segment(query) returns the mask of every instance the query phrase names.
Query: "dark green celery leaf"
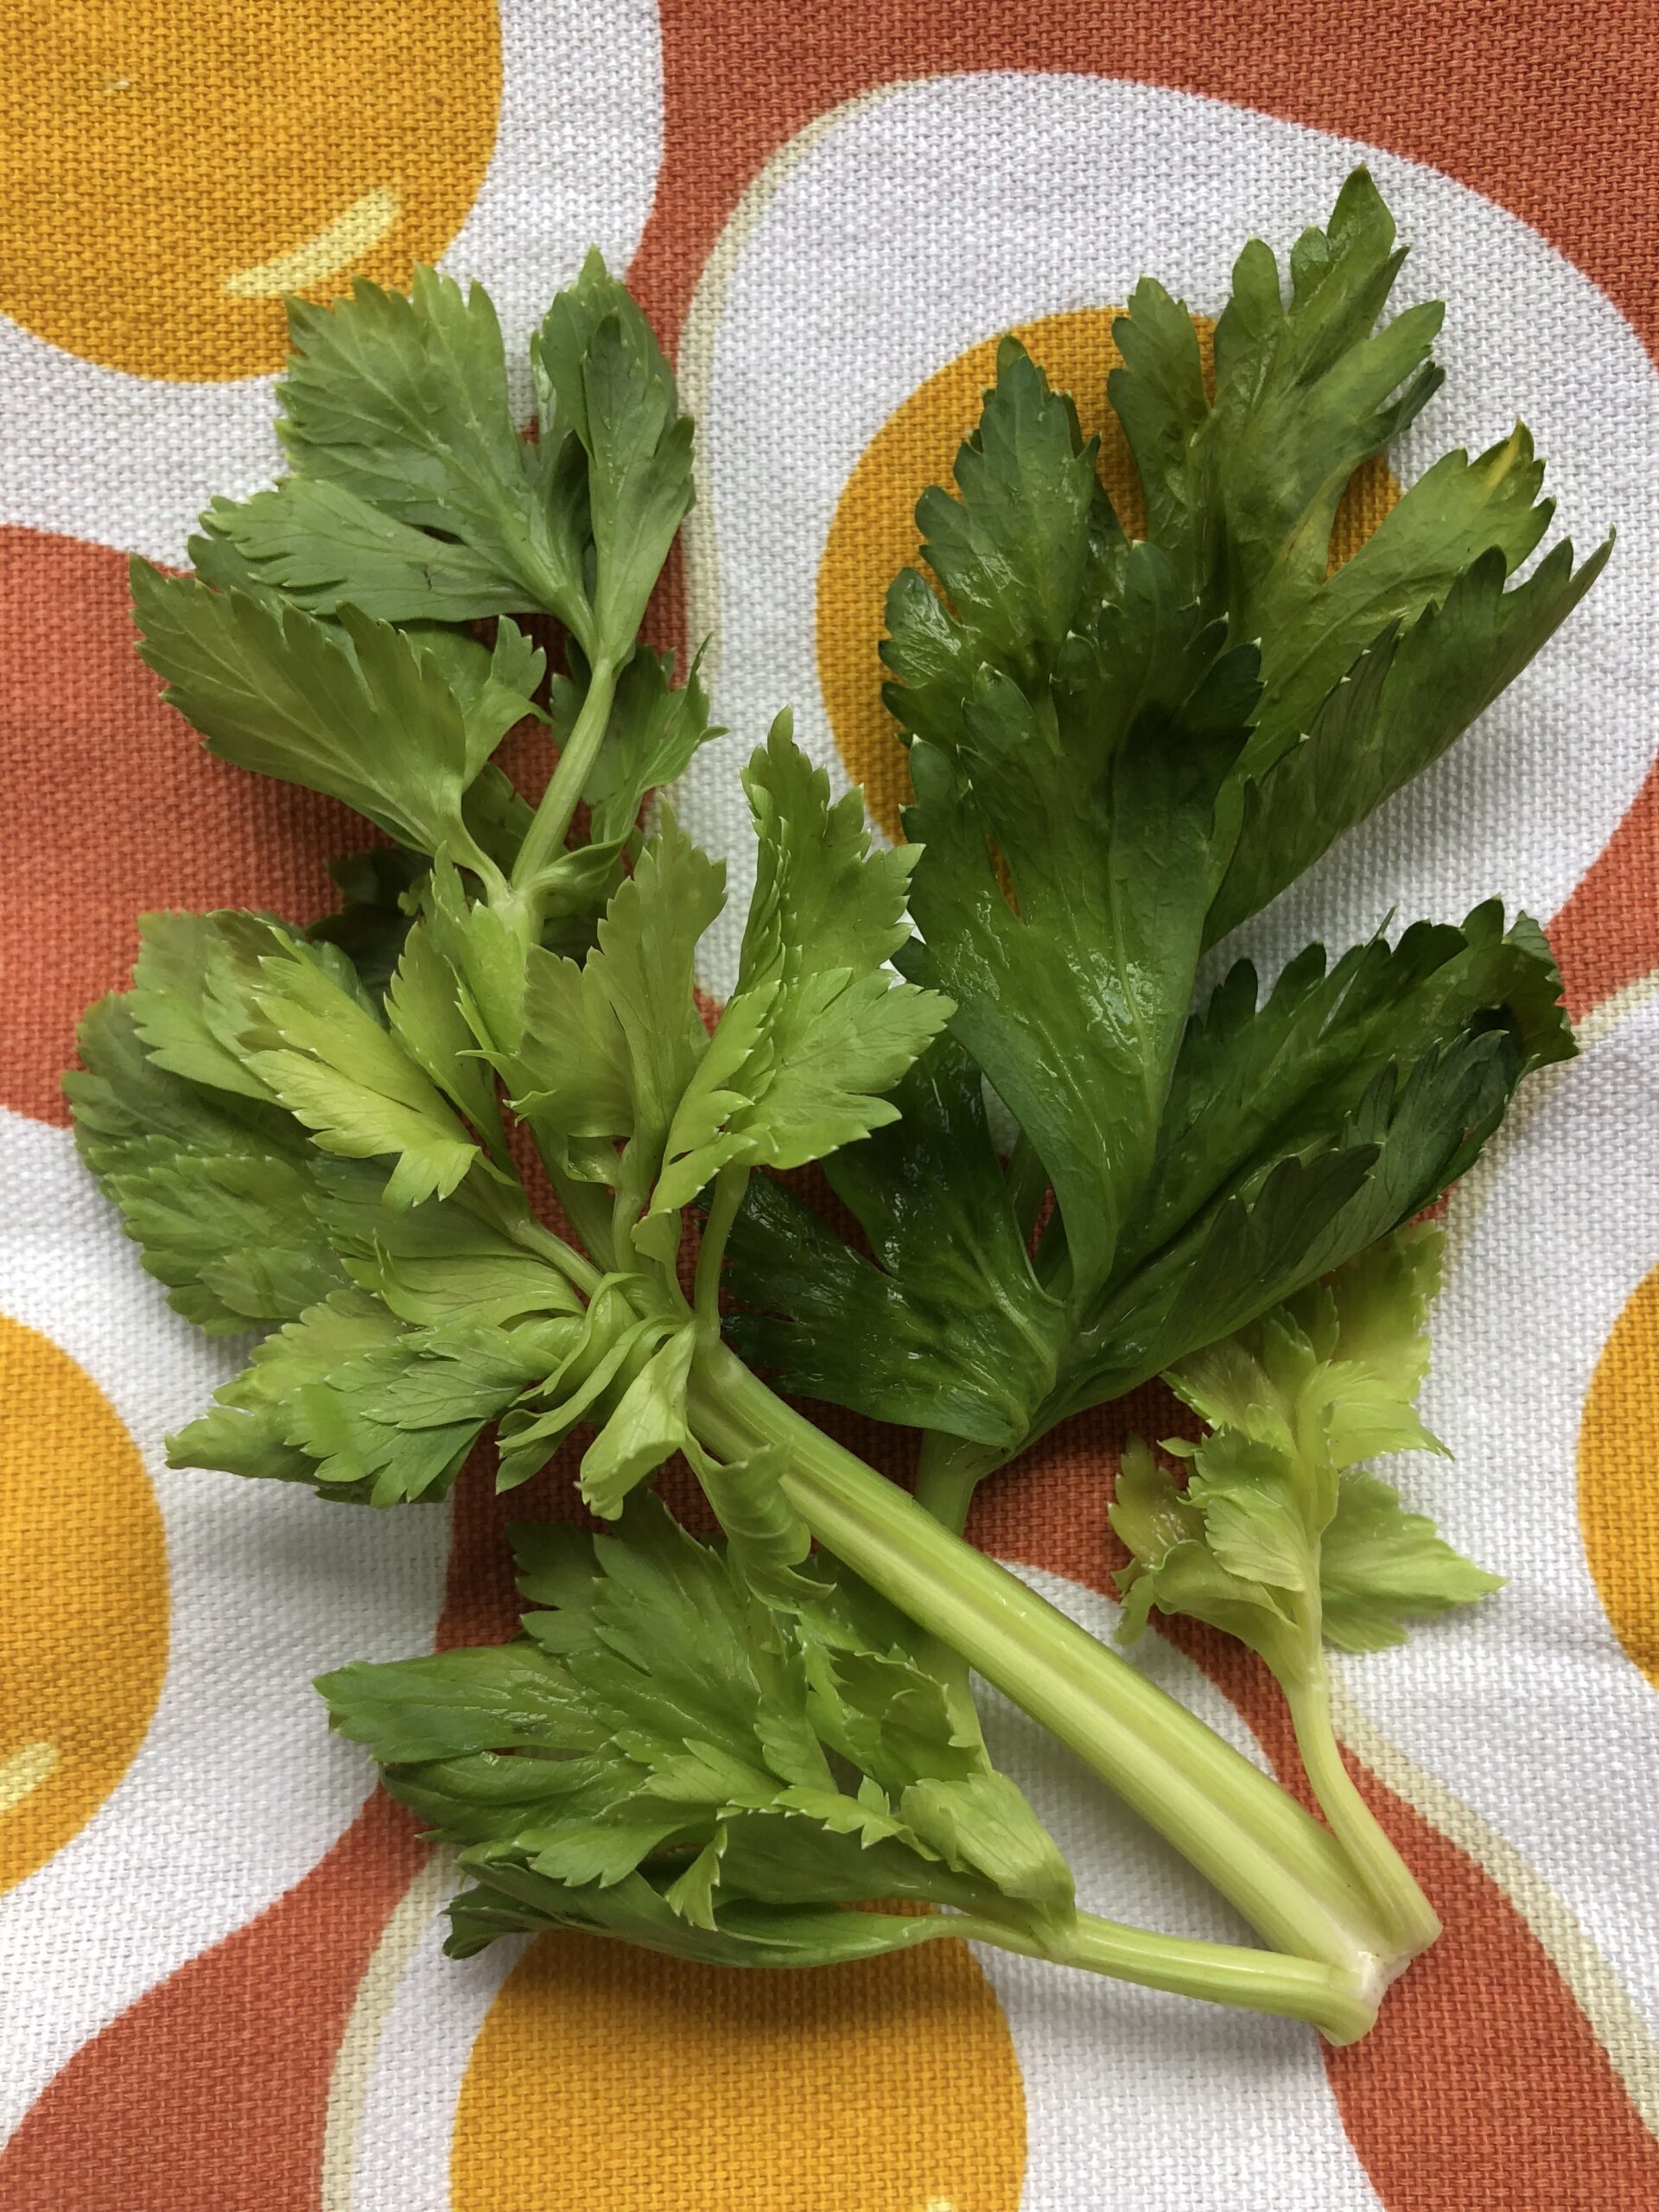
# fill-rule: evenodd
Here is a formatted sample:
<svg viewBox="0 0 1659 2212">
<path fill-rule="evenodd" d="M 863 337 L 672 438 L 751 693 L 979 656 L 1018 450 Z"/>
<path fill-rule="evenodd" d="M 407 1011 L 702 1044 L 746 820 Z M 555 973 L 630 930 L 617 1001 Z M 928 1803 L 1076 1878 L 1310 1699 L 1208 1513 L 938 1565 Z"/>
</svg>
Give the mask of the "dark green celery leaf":
<svg viewBox="0 0 1659 2212">
<path fill-rule="evenodd" d="M 1219 520 L 1211 476 L 1211 407 L 1198 339 L 1190 311 L 1154 278 L 1142 277 L 1131 293 L 1127 313 L 1113 321 L 1113 338 L 1122 363 L 1108 376 L 1108 399 L 1127 439 L 1140 481 L 1147 517 L 1147 536 L 1175 563 L 1192 598 L 1214 588 L 1219 562 Z"/>
<path fill-rule="evenodd" d="M 1363 168 L 1344 184 L 1327 230 L 1307 229 L 1292 251 L 1288 298 L 1273 252 L 1259 239 L 1247 244 L 1234 269 L 1232 294 L 1216 327 L 1214 402 L 1205 391 L 1197 340 L 1187 311 L 1150 279 L 1139 285 L 1113 332 L 1124 363 L 1109 378 L 1109 398 L 1127 434 L 1146 495 L 1149 535 L 1178 563 L 1186 591 L 1229 620 L 1236 637 L 1262 639 L 1265 675 L 1274 682 L 1274 637 L 1289 613 L 1324 584 L 1336 508 L 1352 473 L 1406 428 L 1442 380 L 1428 356 L 1442 316 L 1438 302 L 1409 309 L 1379 332 L 1374 330 L 1405 255 L 1395 247 L 1393 219 Z"/>
<path fill-rule="evenodd" d="M 1119 1275 L 1135 1266 L 1197 1215 L 1229 1179 L 1255 1157 L 1297 1149 L 1309 1135 L 1332 1129 L 1356 1106 L 1382 1066 L 1393 1065 L 1404 1077 L 1423 1054 L 1472 1024 L 1506 1027 L 1519 1046 L 1523 1071 L 1572 1057 L 1574 1048 L 1555 964 L 1537 924 L 1522 915 L 1506 931 L 1498 901 L 1476 907 L 1462 925 L 1414 923 L 1392 947 L 1382 935 L 1349 951 L 1327 970 L 1323 946 L 1310 946 L 1284 969 L 1269 996 L 1258 1007 L 1255 970 L 1240 961 L 1188 1025 L 1173 1071 L 1153 1169 L 1119 1247 Z"/>
<path fill-rule="evenodd" d="M 1376 328 L 1403 259 L 1390 214 L 1363 168 L 1344 185 L 1327 230 L 1308 229 L 1293 249 L 1287 299 L 1271 251 L 1253 240 L 1238 257 L 1231 296 L 1215 330 L 1215 398 L 1208 397 L 1188 312 L 1150 280 L 1138 286 L 1114 334 L 1124 360 L 1108 386 L 1141 477 L 1151 539 L 1174 561 L 1185 594 L 1227 622 L 1229 639 L 1260 643 L 1263 690 L 1254 735 L 1223 800 L 1223 820 L 1238 850 L 1205 934 L 1211 942 L 1292 881 L 1333 841 L 1451 744 L 1534 655 L 1593 579 L 1602 556 L 1572 575 L 1570 550 L 1557 549 L 1534 578 L 1506 596 L 1503 581 L 1537 547 L 1552 511 L 1537 499 L 1543 473 L 1523 427 L 1472 461 L 1449 453 L 1410 486 L 1362 548 L 1333 570 L 1332 529 L 1349 479 L 1412 422 L 1442 379 L 1428 356 L 1441 319 L 1438 302 L 1412 308 Z"/>
<path fill-rule="evenodd" d="M 1122 537 L 1095 472 L 1097 441 L 1083 442 L 1071 398 L 1051 392 L 1045 375 L 1015 339 L 1005 338 L 997 353 L 995 385 L 986 395 L 981 422 L 958 453 L 954 473 L 959 497 L 935 486 L 925 493 L 915 512 L 925 559 L 945 596 L 943 602 L 916 570 L 902 571 L 888 595 L 883 659 L 900 681 L 886 686 L 884 696 L 905 730 L 950 749 L 958 741 L 962 714 L 988 668 L 1031 690 L 1046 679 L 1067 637 L 1099 602 L 1109 550 L 1121 550 Z"/>
<path fill-rule="evenodd" d="M 890 1094 L 901 1119 L 831 1157 L 824 1172 L 869 1236 L 874 1261 L 852 1250 L 817 1215 L 771 1179 L 753 1180 L 730 1241 L 730 1288 L 753 1312 L 734 1316 L 730 1332 L 747 1358 L 776 1371 L 778 1386 L 797 1395 L 828 1400 L 890 1422 L 943 1430 L 1007 1449 L 1017 1447 L 1052 1381 L 1061 1309 L 1036 1282 L 985 1116 L 982 1077 L 958 1046 L 940 1039 Z"/>
<path fill-rule="evenodd" d="M 525 1599 L 525 1637 L 508 1647 L 342 1669 L 320 1681 L 335 1727 L 372 1750 L 391 1792 L 463 1850 L 463 1866 L 480 1886 L 456 1901 L 454 1948 L 469 1949 L 513 1926 L 585 1926 L 694 1955 L 771 1963 L 891 1947 L 886 1938 L 841 1937 L 837 1906 L 888 1897 L 1050 1914 L 1070 1906 L 1067 1870 L 1012 1784 L 990 1770 L 969 1705 L 901 1649 L 873 1648 L 833 1584 L 814 1584 L 812 1614 L 779 1615 L 758 1604 L 719 1548 L 692 1540 L 654 1497 L 631 1499 L 612 1534 L 595 1539 L 563 1523 L 514 1531 Z"/>
<path fill-rule="evenodd" d="M 1247 825 L 1206 922 L 1206 942 L 1213 942 L 1255 912 L 1313 864 L 1332 842 L 1440 756 L 1516 677 L 1549 639 L 1599 575 L 1611 551 L 1611 539 L 1574 570 L 1570 541 L 1555 545 L 1529 579 L 1506 592 L 1504 554 L 1493 547 L 1454 578 L 1442 603 L 1431 603 L 1406 626 L 1391 626 L 1375 637 L 1314 712 L 1304 737 L 1281 753 L 1255 785 Z"/>
<path fill-rule="evenodd" d="M 1238 1329 L 1311 1281 L 1338 1267 L 1426 1206 L 1471 1165 L 1500 1121 L 1527 1062 L 1514 1035 L 1478 1016 L 1466 1028 L 1422 1053 L 1402 1082 L 1392 1063 L 1376 1074 L 1356 1108 L 1338 1127 L 1320 1134 L 1310 1113 L 1282 1151 L 1252 1163 L 1225 1193 L 1100 1303 L 1075 1340 L 1041 1423 L 1117 1396 L 1203 1346 Z"/>
<path fill-rule="evenodd" d="M 1071 1413 L 1119 1396 L 1195 1347 L 1230 1332 L 1302 1281 L 1304 1255 L 1324 1241 L 1378 1163 L 1378 1146 L 1350 1129 L 1337 1142 L 1310 1160 L 1290 1156 L 1274 1164 L 1255 1185 L 1229 1195 L 1139 1269 L 1106 1300 L 1073 1338 L 1041 1423 L 1046 1427 Z"/>
<path fill-rule="evenodd" d="M 1118 1230 L 1149 1165 L 1170 1065 L 1186 1014 L 1213 869 L 1212 836 L 1217 794 L 1244 743 L 1255 692 L 1253 651 L 1216 657 L 1221 632 L 1180 602 L 1167 557 L 1141 543 L 1125 562 L 1123 601 L 1102 611 L 1095 636 L 1070 638 L 1050 683 L 1031 698 L 1007 676 L 986 675 L 964 713 L 955 755 L 918 738 L 911 747 L 917 802 L 906 814 L 907 834 L 923 846 L 910 901 L 923 943 L 904 948 L 902 966 L 957 1001 L 951 1028 L 1013 1111 L 1050 1173 L 1078 1290 L 1086 1295 L 1109 1274 Z M 991 847 L 1007 866 L 1013 899 L 999 880 Z"/>
<path fill-rule="evenodd" d="M 1395 624 L 1408 623 L 1446 598 L 1458 579 L 1494 551 L 1508 575 L 1535 549 L 1548 524 L 1553 505 L 1537 500 L 1544 470 L 1522 426 L 1471 461 L 1461 450 L 1445 455 L 1410 487 L 1355 554 L 1304 595 L 1249 614 L 1262 641 L 1263 693 L 1255 734 L 1241 772 L 1258 777 L 1304 734 L 1361 652 Z"/>
<path fill-rule="evenodd" d="M 1216 327 L 1213 437 L 1216 492 L 1225 540 L 1230 611 L 1243 634 L 1269 638 L 1294 607 L 1324 585 L 1337 506 L 1353 472 L 1407 428 L 1444 379 L 1428 357 L 1444 315 L 1439 302 L 1408 308 L 1379 330 L 1375 328 L 1406 256 L 1395 244 L 1395 225 L 1367 171 L 1351 174 L 1338 195 L 1327 231 L 1305 230 L 1292 250 L 1288 301 L 1273 254 L 1260 240 L 1248 243 L 1236 264 L 1232 294 Z M 1272 690 L 1277 675 L 1264 645 L 1264 677 Z"/>
</svg>

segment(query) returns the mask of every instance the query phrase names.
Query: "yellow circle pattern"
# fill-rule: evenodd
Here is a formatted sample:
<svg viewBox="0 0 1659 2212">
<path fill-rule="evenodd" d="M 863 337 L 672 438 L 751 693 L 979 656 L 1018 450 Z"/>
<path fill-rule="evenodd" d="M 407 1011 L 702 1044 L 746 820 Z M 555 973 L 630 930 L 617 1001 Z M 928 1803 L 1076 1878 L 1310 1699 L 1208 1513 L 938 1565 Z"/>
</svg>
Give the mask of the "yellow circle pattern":
<svg viewBox="0 0 1659 2212">
<path fill-rule="evenodd" d="M 413 262 L 435 260 L 455 234 L 478 193 L 493 147 L 502 82 L 496 0 L 424 0 L 416 37 L 404 11 L 346 0 L 25 0 L 9 24 L 10 64 L 0 76 L 0 308 L 39 337 L 92 362 L 152 378 L 219 381 L 270 371 L 283 359 L 285 292 L 326 299 L 359 275 L 406 288 Z"/>
<path fill-rule="evenodd" d="M 828 537 L 817 581 L 817 654 L 821 687 L 836 746 L 851 781 L 863 785 L 868 812 L 895 842 L 902 836 L 899 812 L 911 796 L 906 755 L 880 698 L 884 595 L 899 569 L 918 562 L 914 505 L 930 484 L 950 486 L 957 450 L 978 416 L 982 392 L 994 379 L 996 339 L 967 350 L 925 380 L 893 413 L 866 448 L 843 490 Z M 1102 307 L 1061 313 L 1018 327 L 1015 332 L 1055 387 L 1073 394 L 1084 434 L 1100 436 L 1099 472 L 1116 511 L 1130 537 L 1145 535 L 1145 506 L 1127 441 L 1106 402 L 1106 379 L 1122 359 L 1110 334 L 1119 308 Z M 1350 556 L 1399 498 L 1399 486 L 1380 460 L 1357 471 L 1338 510 L 1332 546 L 1333 566 Z M 1213 382 L 1213 321 L 1195 316 L 1206 380 Z"/>
<path fill-rule="evenodd" d="M 1654 1472 L 1651 1440 L 1659 1420 L 1659 1267 L 1639 1284 L 1624 1307 L 1599 1358 L 1585 1403 L 1578 1442 L 1578 1503 L 1586 1560 L 1607 1616 L 1627 1656 L 1659 1688 L 1659 1482 Z"/>
<path fill-rule="evenodd" d="M 143 1738 L 160 1693 L 168 1656 L 168 1570 L 163 1521 L 137 1447 L 107 1400 L 79 1367 L 48 1338 L 0 1316 L 0 1891 L 41 1866 L 83 1826 L 122 1777 Z"/>
<path fill-rule="evenodd" d="M 952 1941 L 839 1968 L 750 1971 L 703 1967 L 599 1939 L 556 1932 L 536 1942 L 505 1984 L 474 2045 L 461 2094 L 451 2153 L 451 2212 L 1017 2212 L 1025 2163 L 1024 2095 L 1010 2035 L 994 1994 L 965 1948 Z"/>
</svg>

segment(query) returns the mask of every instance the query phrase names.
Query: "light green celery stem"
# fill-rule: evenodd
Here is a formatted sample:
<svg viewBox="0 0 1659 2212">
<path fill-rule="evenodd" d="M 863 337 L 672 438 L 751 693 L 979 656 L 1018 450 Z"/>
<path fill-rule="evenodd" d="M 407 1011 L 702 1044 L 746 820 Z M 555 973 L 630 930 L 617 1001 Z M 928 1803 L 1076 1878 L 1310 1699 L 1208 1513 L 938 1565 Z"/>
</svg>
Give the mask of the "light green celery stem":
<svg viewBox="0 0 1659 2212">
<path fill-rule="evenodd" d="M 959 1935 L 1026 1955 L 1170 1993 L 1310 2023 L 1338 2045 L 1359 2039 L 1375 2022 L 1381 1977 L 1365 1980 L 1350 1969 L 1279 1953 L 1157 1934 L 1088 1913 L 1077 1913 L 1063 1933 L 1048 1941 L 991 1913 L 925 1916 L 920 1923 L 938 1935 Z"/>
<path fill-rule="evenodd" d="M 516 893 L 533 894 L 537 876 L 559 855 L 608 724 L 619 671 L 610 659 L 601 657 L 594 662 L 586 694 L 569 736 L 528 830 L 512 869 L 512 887 Z"/>
<path fill-rule="evenodd" d="M 601 1281 L 600 1273 L 564 1240 L 534 1219 L 520 1223 L 513 1232 L 516 1241 L 525 1249 L 536 1252 L 560 1271 L 584 1299 L 590 1300 Z"/>
<path fill-rule="evenodd" d="M 964 1529 L 973 1494 L 980 1480 L 1001 1463 L 1003 1454 L 996 1448 L 943 1432 L 929 1431 L 923 1433 L 914 1491 L 915 1497 L 940 1525 L 959 1536 Z"/>
<path fill-rule="evenodd" d="M 1348 1770 L 1332 1723 L 1327 1679 L 1320 1659 L 1306 1681 L 1286 1688 L 1299 1751 L 1309 1780 L 1332 1831 L 1343 1845 L 1402 1951 L 1409 1957 L 1427 1948 L 1441 1932 L 1439 1918 L 1391 1841 L 1375 1818 Z"/>
<path fill-rule="evenodd" d="M 690 1407 L 692 1426 L 704 1443 L 732 1458 L 773 1442 L 790 1454 L 783 1489 L 817 1538 L 921 1627 L 946 1643 L 1089 1764 L 1223 1892 L 1274 1947 L 1345 1967 L 1382 1955 L 1388 1942 L 1334 1839 L 1263 1774 L 1189 1713 L 995 1561 L 944 1530 L 915 1500 L 792 1412 L 721 1346 L 708 1346 L 694 1368 Z"/>
<path fill-rule="evenodd" d="M 995 1449 L 944 1432 L 931 1431 L 923 1433 L 913 1495 L 918 1502 L 938 1524 L 956 1537 L 963 1535 L 973 1494 L 980 1478 L 999 1463 L 1001 1455 Z M 919 1638 L 916 1656 L 942 1683 L 971 1701 L 969 1661 L 936 1634 Z"/>
<path fill-rule="evenodd" d="M 730 1163 L 718 1173 L 702 1234 L 694 1281 L 693 1305 L 697 1316 L 717 1335 L 719 1325 L 719 1292 L 721 1270 L 728 1239 L 748 1185 L 750 1170 Z"/>
</svg>

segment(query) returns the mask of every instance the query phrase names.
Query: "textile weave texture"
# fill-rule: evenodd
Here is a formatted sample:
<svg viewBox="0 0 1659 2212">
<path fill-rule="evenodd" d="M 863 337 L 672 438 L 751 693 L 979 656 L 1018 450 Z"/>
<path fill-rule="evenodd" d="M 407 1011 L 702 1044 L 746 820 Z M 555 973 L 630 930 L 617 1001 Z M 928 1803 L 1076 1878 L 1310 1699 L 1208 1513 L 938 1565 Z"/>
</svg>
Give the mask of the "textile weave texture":
<svg viewBox="0 0 1659 2212">
<path fill-rule="evenodd" d="M 1653 612 L 1659 580 L 1659 21 L 1643 0 L 1402 0 L 1387 7 L 1066 0 L 896 8 L 741 0 L 287 0 L 279 15 L 232 0 L 19 0 L 0 91 L 0 947 L 6 997 L 0 1157 L 0 2212 L 1533 2212 L 1659 2206 L 1659 1492 L 1646 1440 L 1659 1420 L 1659 725 Z M 318 299 L 431 262 L 490 289 L 513 352 L 594 243 L 654 319 L 699 423 L 698 501 L 652 619 L 663 641 L 698 642 L 721 724 L 677 803 L 746 902 L 749 845 L 735 770 L 785 702 L 804 745 L 895 835 L 904 766 L 877 696 L 881 601 L 922 487 L 946 474 L 1001 331 L 1016 328 L 1099 428 L 1113 310 L 1151 270 L 1209 327 L 1246 235 L 1284 249 L 1365 158 L 1413 246 L 1402 296 L 1446 296 L 1446 387 L 1390 462 L 1397 479 L 1528 421 L 1580 550 L 1620 529 L 1607 576 L 1541 661 L 1441 765 L 1344 842 L 1254 928 L 1268 965 L 1315 936 L 1344 947 L 1391 913 L 1454 918 L 1492 892 L 1547 924 L 1585 1052 L 1529 1089 L 1491 1152 L 1453 1195 L 1426 1418 L 1457 1453 L 1405 1478 L 1453 1541 L 1509 1578 L 1497 1600 L 1338 1671 L 1341 1729 L 1358 1777 L 1446 1923 L 1361 2044 L 945 1944 L 813 1974 L 721 1974 L 569 1936 L 442 1959 L 446 1871 L 324 1723 L 309 1679 L 337 1663 L 499 1637 L 512 1621 L 501 1506 L 479 1463 L 447 1507 L 381 1516 L 165 1465 L 162 1442 L 241 1361 L 174 1315 L 75 1158 L 59 1085 L 80 1009 L 126 976 L 141 911 L 249 905 L 306 920 L 333 903 L 324 863 L 356 840 L 340 809 L 207 760 L 132 652 L 127 556 L 179 565 L 200 507 L 270 480 L 285 290 Z M 1066 1427 L 982 1494 L 970 1533 L 1102 1637 L 1115 1625 L 1109 1486 L 1141 1403 Z M 1074 1859 L 1084 1903 L 1122 1918 L 1237 1939 L 1218 1904 L 1008 1707 L 988 1700 L 987 1733 Z M 1268 1766 L 1294 1767 L 1273 1685 L 1218 1638 L 1172 1631 L 1135 1660 Z M 1352 487 L 1343 527 L 1363 535 L 1395 488 L 1380 471 Z M 569 1510 L 563 1459 L 512 1516 Z M 709 940 L 708 991 L 730 986 L 736 925 Z M 902 1474 L 891 1436 L 858 1442 Z"/>
</svg>

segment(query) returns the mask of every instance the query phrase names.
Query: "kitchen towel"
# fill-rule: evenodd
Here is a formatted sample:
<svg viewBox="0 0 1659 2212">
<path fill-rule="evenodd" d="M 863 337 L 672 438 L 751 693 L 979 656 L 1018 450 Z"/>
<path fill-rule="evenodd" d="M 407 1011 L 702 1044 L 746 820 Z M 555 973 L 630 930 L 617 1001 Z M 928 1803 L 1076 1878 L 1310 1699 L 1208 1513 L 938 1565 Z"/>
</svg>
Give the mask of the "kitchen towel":
<svg viewBox="0 0 1659 2212">
<path fill-rule="evenodd" d="M 1659 21 L 1642 1 L 1448 0 L 841 4 L 740 0 L 239 1 L 19 0 L 0 86 L 0 943 L 6 1010 L 0 1082 L 0 2212 L 1591 2212 L 1659 2204 L 1659 1495 L 1649 1433 L 1659 1426 Z M 1363 1783 L 1446 1926 L 1359 2046 L 1332 2052 L 1310 2031 L 948 1945 L 810 1974 L 721 1974 L 567 1935 L 454 1964 L 439 1956 L 448 1874 L 323 1720 L 309 1678 L 338 1663 L 505 1635 L 511 1600 L 489 1466 L 469 1467 L 450 1505 L 382 1516 L 164 1465 L 162 1442 L 240 1362 L 173 1314 L 75 1158 L 59 1087 L 79 1010 L 126 975 L 141 911 L 249 904 L 304 920 L 332 904 L 324 861 L 353 837 L 338 809 L 207 760 L 131 651 L 127 556 L 181 566 L 200 507 L 270 480 L 284 291 L 318 299 L 431 262 L 491 291 L 513 353 L 593 243 L 652 315 L 698 422 L 697 503 L 652 619 L 663 642 L 700 644 L 722 738 L 676 796 L 683 821 L 747 885 L 735 766 L 785 703 L 802 743 L 896 836 L 905 770 L 878 694 L 882 591 L 914 547 L 910 511 L 970 426 L 999 332 L 1014 327 L 1100 428 L 1113 312 L 1151 270 L 1209 327 L 1247 235 L 1285 251 L 1367 160 L 1412 247 L 1399 297 L 1446 296 L 1446 386 L 1395 454 L 1351 487 L 1342 527 L 1362 534 L 1435 454 L 1531 426 L 1580 550 L 1620 529 L 1607 576 L 1541 658 L 1444 762 L 1347 839 L 1252 930 L 1268 966 L 1313 937 L 1344 947 L 1390 915 L 1454 917 L 1493 892 L 1547 923 L 1585 1051 L 1527 1089 L 1497 1143 L 1452 1196 L 1426 1416 L 1457 1456 L 1407 1471 L 1410 1497 L 1508 1585 L 1497 1600 L 1338 1670 L 1341 1731 Z M 1102 1636 L 1116 1620 L 1105 1509 L 1129 1412 L 1064 1429 L 982 1493 L 971 1533 Z M 1236 1936 L 1214 1897 L 1008 1707 L 988 1699 L 987 1732 L 1074 1859 L 1085 1903 L 1132 1921 Z M 1289 1758 L 1272 1685 L 1212 1636 L 1148 1637 L 1136 1660 L 1264 1764 Z M 563 1462 L 512 1512 L 561 1510 Z M 704 985 L 729 986 L 736 944 L 715 931 Z M 1107 436 L 1102 466 L 1132 516 L 1126 456 Z"/>
</svg>

